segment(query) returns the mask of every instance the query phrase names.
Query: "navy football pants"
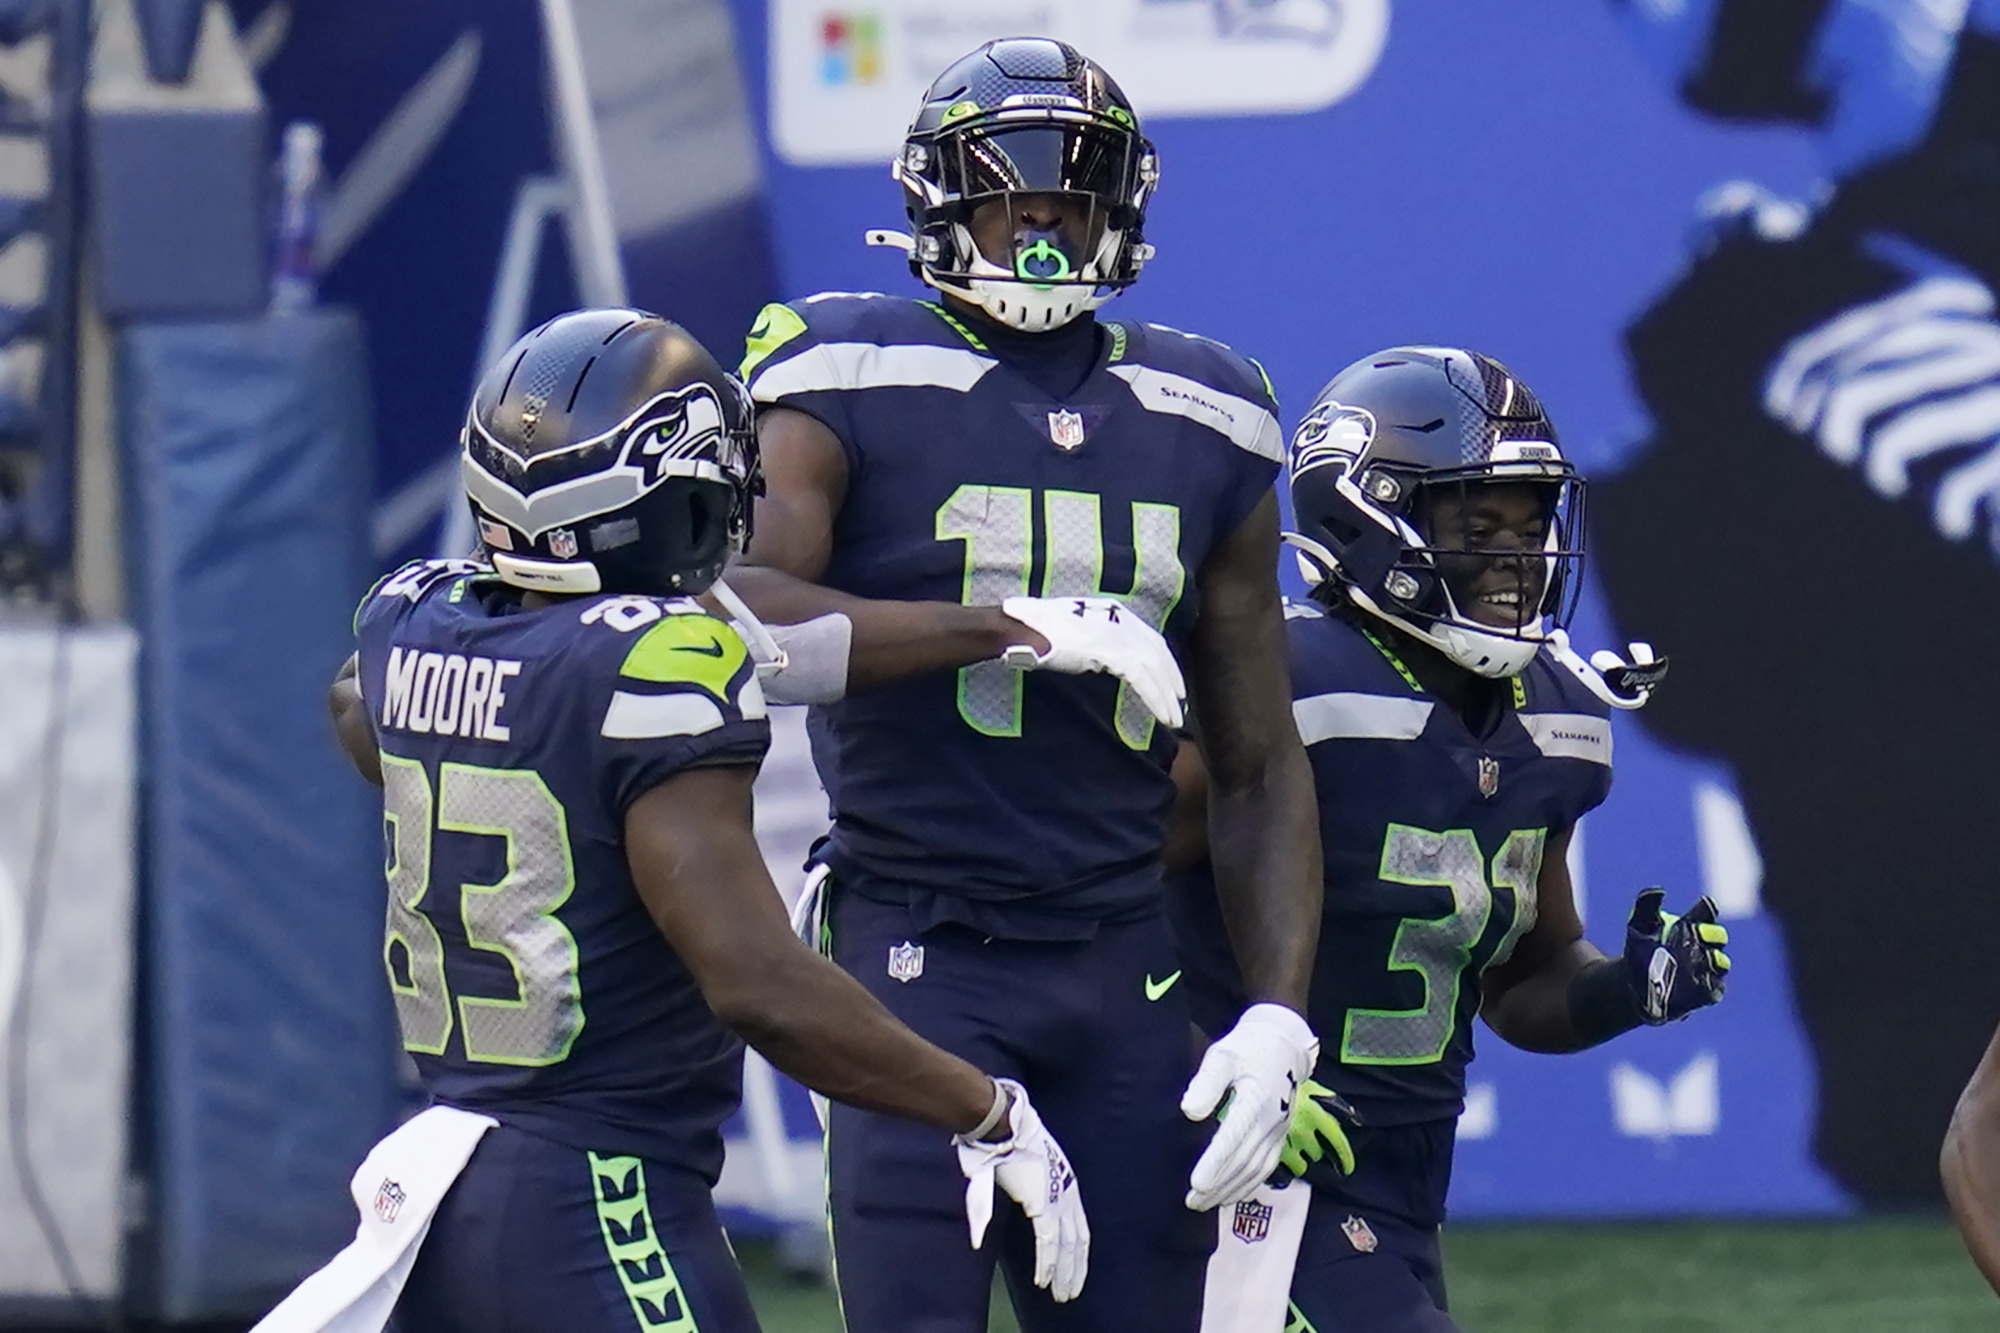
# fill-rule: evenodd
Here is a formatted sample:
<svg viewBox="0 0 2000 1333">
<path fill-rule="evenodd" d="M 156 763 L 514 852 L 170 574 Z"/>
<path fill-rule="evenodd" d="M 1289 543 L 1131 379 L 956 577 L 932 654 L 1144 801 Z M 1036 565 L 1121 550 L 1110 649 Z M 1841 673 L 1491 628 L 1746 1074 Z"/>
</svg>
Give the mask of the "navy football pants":
<svg viewBox="0 0 2000 1333">
<path fill-rule="evenodd" d="M 502 1124 L 488 1131 L 439 1208 L 390 1325 L 394 1333 L 756 1333 L 759 1326 L 701 1176 L 636 1157 L 593 1155 Z"/>
<path fill-rule="evenodd" d="M 1353 1178 L 1315 1186 L 1291 1286 L 1291 1314 L 1286 1333 L 1457 1333 L 1457 1325 L 1448 1317 L 1437 1218 L 1442 1217 L 1454 1146 L 1455 1119 L 1357 1130 L 1351 1135 L 1358 1164 Z"/>
<path fill-rule="evenodd" d="M 1001 1193 L 983 1250 L 970 1248 L 964 1204 L 966 1186 L 948 1136 L 935 1128 L 835 1105 L 829 1127 L 829 1166 L 837 1277 L 850 1333 L 978 1333 L 985 1329 L 994 1265 L 999 1262 L 1025 1333 L 1100 1333 L 1118 1329 L 1197 1333 L 1206 1256 L 1213 1245 L 1213 1218 L 1184 1208 L 1188 1176 L 1208 1131 L 1183 1119 L 1177 1105 L 1192 1071 L 1190 1026 L 1180 986 L 1159 989 L 1180 967 L 1163 917 L 1101 927 L 1088 943 L 992 940 L 957 924 L 912 934 L 907 909 L 836 891 L 831 910 L 834 957 L 901 1020 L 928 1039 L 993 1074 L 1018 1078 L 1074 1165 L 1092 1233 L 1088 1278 L 1080 1297 L 1061 1306 L 1032 1284 L 1033 1233 L 1017 1206 Z M 890 950 L 907 942 L 924 948 L 921 976 L 898 982 L 889 973 Z"/>
</svg>

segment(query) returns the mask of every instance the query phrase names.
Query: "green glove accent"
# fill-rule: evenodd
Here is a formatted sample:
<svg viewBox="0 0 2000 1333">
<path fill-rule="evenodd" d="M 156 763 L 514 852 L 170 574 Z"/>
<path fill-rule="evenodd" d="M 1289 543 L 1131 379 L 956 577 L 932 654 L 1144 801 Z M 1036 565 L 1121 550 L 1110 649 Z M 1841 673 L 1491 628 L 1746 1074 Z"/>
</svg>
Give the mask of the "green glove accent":
<svg viewBox="0 0 2000 1333">
<path fill-rule="evenodd" d="M 1355 1167 L 1355 1156 L 1347 1132 L 1348 1127 L 1360 1125 L 1358 1113 L 1338 1093 L 1310 1078 L 1302 1085 L 1294 1102 L 1286 1139 L 1279 1158 L 1281 1168 L 1295 1178 L 1304 1176 L 1309 1168 L 1325 1160 L 1330 1148 L 1335 1169 L 1343 1176 L 1350 1175 Z"/>
</svg>

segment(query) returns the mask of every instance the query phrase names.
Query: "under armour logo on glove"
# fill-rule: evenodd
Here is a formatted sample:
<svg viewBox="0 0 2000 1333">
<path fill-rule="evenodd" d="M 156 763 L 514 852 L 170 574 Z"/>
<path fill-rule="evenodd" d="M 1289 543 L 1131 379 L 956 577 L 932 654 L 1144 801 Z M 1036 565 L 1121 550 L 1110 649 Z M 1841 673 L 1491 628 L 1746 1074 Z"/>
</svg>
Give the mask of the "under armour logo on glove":
<svg viewBox="0 0 2000 1333">
<path fill-rule="evenodd" d="M 1917 281 L 1886 297 L 1848 309 L 1788 344 L 1764 384 L 1764 405 L 1768 415 L 1815 441 L 1823 453 L 1844 466 L 1858 465 L 1868 485 L 1885 499 L 1898 500 L 1911 491 L 1913 466 L 1934 461 L 1943 465 L 1926 482 L 1934 530 L 1953 542 L 1972 536 L 1984 511 L 1989 541 L 2000 554 L 2000 525 L 1994 502 L 2000 495 L 2000 323 L 1994 322 L 1995 298 L 1984 284 L 1965 276 L 1934 276 Z"/>
<path fill-rule="evenodd" d="M 1003 613 L 1044 637 L 1050 646 L 1042 653 L 1022 643 L 1007 647 L 1000 660 L 1021 670 L 1049 670 L 1067 673 L 1104 672 L 1118 677 L 1131 686 L 1154 717 L 1169 727 L 1179 728 L 1184 720 L 1185 681 L 1171 650 L 1160 633 L 1116 599 L 1106 596 L 1068 598 L 1009 597 L 1002 604 Z"/>
</svg>

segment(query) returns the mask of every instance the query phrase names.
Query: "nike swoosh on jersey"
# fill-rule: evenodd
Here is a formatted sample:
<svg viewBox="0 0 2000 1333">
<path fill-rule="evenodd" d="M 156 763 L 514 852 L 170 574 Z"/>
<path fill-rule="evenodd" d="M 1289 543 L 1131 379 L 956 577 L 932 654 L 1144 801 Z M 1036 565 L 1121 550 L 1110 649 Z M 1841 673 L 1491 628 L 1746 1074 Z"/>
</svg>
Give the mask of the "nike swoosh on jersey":
<svg viewBox="0 0 2000 1333">
<path fill-rule="evenodd" d="M 712 642 L 706 646 L 688 645 L 679 645 L 675 647 L 675 651 L 696 653 L 707 656 L 719 658 L 724 655 L 725 647 L 719 642 Z"/>
<path fill-rule="evenodd" d="M 1167 993 L 1178 981 L 1182 975 L 1182 970 L 1177 970 L 1162 981 L 1155 982 L 1150 973 L 1146 976 L 1144 984 L 1146 996 L 1149 1001 L 1157 1001 Z"/>
</svg>

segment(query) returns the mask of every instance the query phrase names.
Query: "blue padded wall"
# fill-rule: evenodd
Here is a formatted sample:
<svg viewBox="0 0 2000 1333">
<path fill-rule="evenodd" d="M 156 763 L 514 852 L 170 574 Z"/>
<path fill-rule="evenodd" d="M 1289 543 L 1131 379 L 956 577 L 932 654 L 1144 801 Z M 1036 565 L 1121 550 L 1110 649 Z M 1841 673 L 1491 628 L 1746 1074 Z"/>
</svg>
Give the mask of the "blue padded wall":
<svg viewBox="0 0 2000 1333">
<path fill-rule="evenodd" d="M 144 1312 L 175 1320 L 258 1313 L 353 1234 L 346 1181 L 368 1147 L 392 1122 L 395 1082 L 393 1021 L 379 962 L 383 912 L 379 800 L 337 753 L 324 704 L 326 686 L 351 648 L 350 615 L 370 573 L 366 515 L 372 494 L 370 420 L 361 326 L 350 314 L 325 312 L 287 318 L 131 327 L 119 340 L 120 407 L 128 478 L 135 615 L 141 634 L 143 888 L 141 1160 L 150 1159 L 150 1224 L 137 1253 Z"/>
</svg>

